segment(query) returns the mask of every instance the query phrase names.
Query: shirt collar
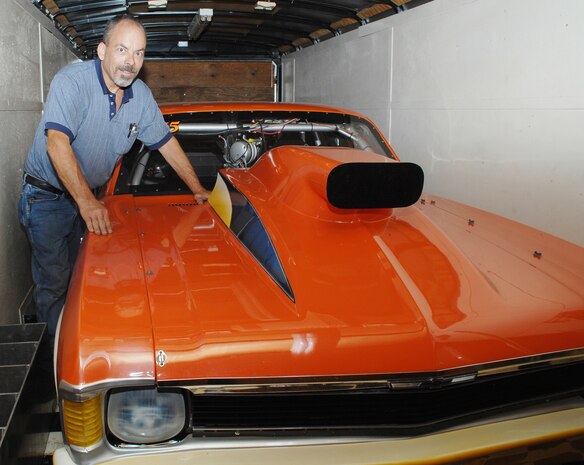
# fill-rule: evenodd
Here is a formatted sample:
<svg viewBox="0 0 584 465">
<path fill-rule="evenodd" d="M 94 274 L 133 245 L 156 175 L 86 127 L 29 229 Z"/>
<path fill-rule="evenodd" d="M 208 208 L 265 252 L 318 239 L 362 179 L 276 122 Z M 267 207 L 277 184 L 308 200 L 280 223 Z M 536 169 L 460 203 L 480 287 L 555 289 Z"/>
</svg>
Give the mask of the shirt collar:
<svg viewBox="0 0 584 465">
<path fill-rule="evenodd" d="M 98 80 L 101 86 L 104 95 L 108 95 L 111 94 L 105 83 L 101 66 L 101 62 L 98 58 L 94 60 Z M 133 96 L 132 84 L 124 89 L 124 92 L 122 102 L 122 104 L 127 103 Z"/>
</svg>

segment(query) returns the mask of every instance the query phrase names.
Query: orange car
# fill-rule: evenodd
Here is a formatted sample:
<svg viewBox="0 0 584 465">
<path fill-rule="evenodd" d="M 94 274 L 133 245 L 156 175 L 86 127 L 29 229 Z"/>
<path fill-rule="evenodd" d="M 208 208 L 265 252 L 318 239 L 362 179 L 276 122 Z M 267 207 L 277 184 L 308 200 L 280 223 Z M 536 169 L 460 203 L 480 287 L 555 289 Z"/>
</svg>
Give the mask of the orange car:
<svg viewBox="0 0 584 465">
<path fill-rule="evenodd" d="M 103 195 L 115 230 L 110 236 L 87 235 L 81 251 L 60 326 L 57 363 L 58 387 L 66 447 L 55 452 L 54 464 L 246 464 L 379 464 L 450 463 L 584 434 L 584 249 L 511 221 L 441 198 L 422 194 L 423 172 L 416 164 L 400 162 L 375 124 L 354 112 L 333 108 L 294 104 L 237 104 L 169 105 L 162 110 L 205 186 L 214 191 L 208 202 L 200 206 L 158 152 L 136 145 L 116 169 Z"/>
</svg>

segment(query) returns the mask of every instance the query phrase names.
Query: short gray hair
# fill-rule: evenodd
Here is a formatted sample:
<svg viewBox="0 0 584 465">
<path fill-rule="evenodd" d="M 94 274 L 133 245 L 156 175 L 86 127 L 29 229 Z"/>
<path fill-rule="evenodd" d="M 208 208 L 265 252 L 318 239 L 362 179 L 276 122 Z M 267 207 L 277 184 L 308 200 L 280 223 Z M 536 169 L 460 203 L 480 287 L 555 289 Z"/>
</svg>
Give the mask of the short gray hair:
<svg viewBox="0 0 584 465">
<path fill-rule="evenodd" d="M 131 15 L 126 13 L 126 14 L 119 15 L 113 18 L 107 22 L 104 30 L 103 35 L 102 41 L 107 45 L 113 29 L 118 24 L 123 21 L 130 21 L 137 25 L 144 33 L 146 36 L 146 31 L 143 25 L 140 20 L 135 17 Z"/>
</svg>

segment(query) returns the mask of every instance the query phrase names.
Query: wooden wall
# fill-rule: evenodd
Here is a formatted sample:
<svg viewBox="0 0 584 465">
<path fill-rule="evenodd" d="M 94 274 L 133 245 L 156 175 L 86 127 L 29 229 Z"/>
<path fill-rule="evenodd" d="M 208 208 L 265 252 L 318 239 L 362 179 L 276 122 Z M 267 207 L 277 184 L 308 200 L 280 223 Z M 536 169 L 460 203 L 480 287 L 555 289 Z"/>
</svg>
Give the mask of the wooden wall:
<svg viewBox="0 0 584 465">
<path fill-rule="evenodd" d="M 249 62 L 185 61 L 144 61 L 140 76 L 150 87 L 158 103 L 180 102 L 221 101 L 274 101 L 274 82 L 272 62 Z"/>
</svg>

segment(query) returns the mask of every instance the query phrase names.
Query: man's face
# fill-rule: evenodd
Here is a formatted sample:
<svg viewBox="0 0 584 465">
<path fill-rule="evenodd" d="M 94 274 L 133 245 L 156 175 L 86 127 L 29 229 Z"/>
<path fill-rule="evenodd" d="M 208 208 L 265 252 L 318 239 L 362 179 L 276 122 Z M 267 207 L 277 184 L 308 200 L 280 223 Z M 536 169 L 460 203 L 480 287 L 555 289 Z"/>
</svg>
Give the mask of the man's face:
<svg viewBox="0 0 584 465">
<path fill-rule="evenodd" d="M 142 29 L 132 21 L 122 20 L 112 30 L 107 44 L 101 42 L 97 49 L 106 85 L 112 92 L 116 91 L 119 87 L 123 88 L 129 86 L 136 77 L 141 68 L 143 63 L 146 44 L 146 37 Z"/>
</svg>

